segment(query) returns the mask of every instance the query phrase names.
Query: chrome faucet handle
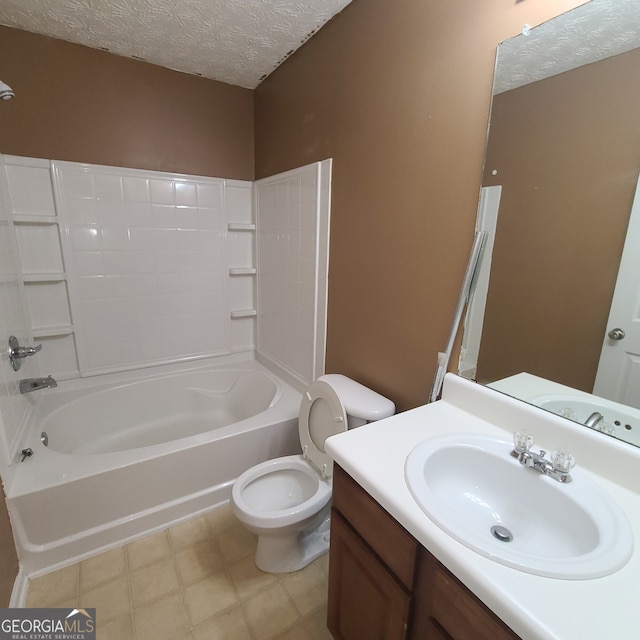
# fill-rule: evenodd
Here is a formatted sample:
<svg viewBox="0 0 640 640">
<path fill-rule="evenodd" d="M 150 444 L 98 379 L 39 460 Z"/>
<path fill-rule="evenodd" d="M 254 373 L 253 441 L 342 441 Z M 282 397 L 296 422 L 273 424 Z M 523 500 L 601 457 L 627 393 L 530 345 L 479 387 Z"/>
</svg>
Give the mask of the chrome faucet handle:
<svg viewBox="0 0 640 640">
<path fill-rule="evenodd" d="M 14 371 L 20 370 L 21 366 L 21 359 L 32 356 L 39 352 L 42 348 L 42 344 L 37 345 L 34 347 L 26 347 L 20 346 L 18 339 L 14 336 L 10 336 L 8 352 L 11 365 Z"/>
<path fill-rule="evenodd" d="M 534 442 L 534 438 L 533 435 L 524 430 L 522 431 L 517 431 L 513 433 L 513 438 L 514 448 L 517 453 L 521 453 L 529 451 Z"/>
<path fill-rule="evenodd" d="M 23 353 L 22 357 L 30 356 L 34 355 L 39 352 L 42 348 L 42 344 L 43 343 L 39 344 L 34 347 L 21 347 L 21 353 Z"/>
<path fill-rule="evenodd" d="M 565 448 L 561 448 L 551 455 L 551 462 L 555 470 L 564 474 L 568 474 L 573 467 L 575 466 L 576 462 L 575 456 Z"/>
</svg>

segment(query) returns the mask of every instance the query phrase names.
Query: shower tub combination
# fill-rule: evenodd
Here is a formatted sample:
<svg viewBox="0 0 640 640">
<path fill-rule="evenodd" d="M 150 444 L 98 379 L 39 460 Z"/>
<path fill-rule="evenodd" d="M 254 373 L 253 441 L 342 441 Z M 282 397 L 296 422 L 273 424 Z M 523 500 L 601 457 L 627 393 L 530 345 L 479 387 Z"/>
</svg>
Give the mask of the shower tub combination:
<svg viewBox="0 0 640 640">
<path fill-rule="evenodd" d="M 300 452 L 297 425 L 301 393 L 252 359 L 222 365 L 198 365 L 187 370 L 172 366 L 142 378 L 140 374 L 124 373 L 59 383 L 59 387 L 38 396 L 27 426 L 24 445 L 35 452 L 27 460 L 12 466 L 6 490 L 22 567 L 26 575 L 38 574 L 208 510 L 229 499 L 233 482 L 243 471 L 264 460 Z"/>
</svg>

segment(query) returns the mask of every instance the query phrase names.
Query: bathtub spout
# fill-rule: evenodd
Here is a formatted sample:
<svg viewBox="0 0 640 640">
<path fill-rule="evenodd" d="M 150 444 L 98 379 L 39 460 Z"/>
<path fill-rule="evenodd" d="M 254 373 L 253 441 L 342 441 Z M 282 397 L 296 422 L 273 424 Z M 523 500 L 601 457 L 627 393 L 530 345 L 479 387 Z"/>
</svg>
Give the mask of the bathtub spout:
<svg viewBox="0 0 640 640">
<path fill-rule="evenodd" d="M 50 375 L 45 378 L 31 378 L 20 380 L 19 385 L 19 389 L 22 394 L 45 388 L 53 388 L 57 387 L 57 383 L 53 377 Z"/>
</svg>

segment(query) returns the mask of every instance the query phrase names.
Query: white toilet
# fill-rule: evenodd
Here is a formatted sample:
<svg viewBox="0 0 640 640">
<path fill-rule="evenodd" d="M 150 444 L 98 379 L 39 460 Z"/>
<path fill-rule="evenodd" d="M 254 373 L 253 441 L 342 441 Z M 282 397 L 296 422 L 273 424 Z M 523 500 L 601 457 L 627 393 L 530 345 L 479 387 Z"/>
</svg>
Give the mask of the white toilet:
<svg viewBox="0 0 640 640">
<path fill-rule="evenodd" d="M 349 378 L 339 374 L 323 375 L 308 387 L 302 399 L 299 418 L 299 433 L 303 454 L 283 457 L 266 461 L 251 468 L 238 477 L 232 488 L 231 502 L 233 513 L 247 528 L 258 536 L 255 563 L 261 570 L 273 573 L 296 572 L 327 551 L 329 546 L 329 520 L 332 479 L 332 459 L 325 453 L 324 442 L 330 436 L 367 423 L 391 416 L 396 411 L 393 402 Z"/>
</svg>

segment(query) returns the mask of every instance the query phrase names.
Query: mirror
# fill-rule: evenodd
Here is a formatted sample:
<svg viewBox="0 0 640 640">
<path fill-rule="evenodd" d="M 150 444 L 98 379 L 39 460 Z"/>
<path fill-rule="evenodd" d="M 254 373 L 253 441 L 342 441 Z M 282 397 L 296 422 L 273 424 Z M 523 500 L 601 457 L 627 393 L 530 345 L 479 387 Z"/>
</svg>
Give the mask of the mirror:
<svg viewBox="0 0 640 640">
<path fill-rule="evenodd" d="M 470 376 L 479 382 L 501 388 L 494 382 L 524 372 L 590 394 L 602 395 L 594 387 L 609 318 L 609 314 L 640 170 L 640 87 L 636 79 L 640 76 L 640 4 L 635 0 L 593 0 L 499 46 L 483 188 L 501 186 L 484 313 L 480 315 L 481 332 L 470 308 L 465 325 L 465 336 L 475 330 L 480 343 Z M 620 418 L 623 428 L 640 430 L 640 405 Z M 635 374 L 635 397 L 640 403 L 640 372 Z M 574 418 L 568 410 L 563 415 Z"/>
</svg>

